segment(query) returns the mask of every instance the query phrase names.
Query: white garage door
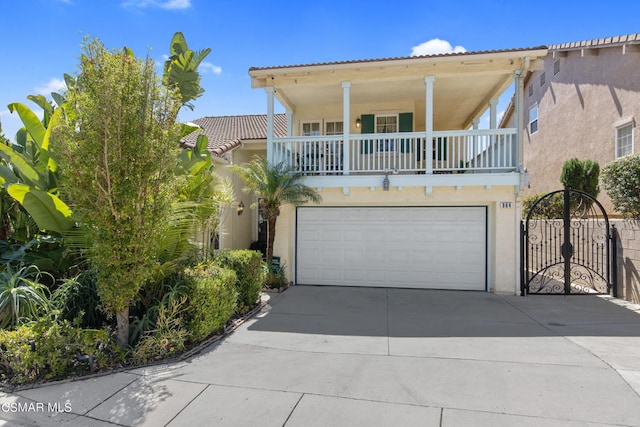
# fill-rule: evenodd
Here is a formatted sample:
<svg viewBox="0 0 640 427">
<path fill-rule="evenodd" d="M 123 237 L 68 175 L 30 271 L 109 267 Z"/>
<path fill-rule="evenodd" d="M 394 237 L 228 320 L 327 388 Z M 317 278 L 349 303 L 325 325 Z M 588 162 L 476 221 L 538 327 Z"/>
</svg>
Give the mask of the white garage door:
<svg viewBox="0 0 640 427">
<path fill-rule="evenodd" d="M 486 207 L 302 207 L 297 209 L 296 276 L 298 284 L 427 288 L 433 289 L 486 290 L 487 243 Z"/>
</svg>

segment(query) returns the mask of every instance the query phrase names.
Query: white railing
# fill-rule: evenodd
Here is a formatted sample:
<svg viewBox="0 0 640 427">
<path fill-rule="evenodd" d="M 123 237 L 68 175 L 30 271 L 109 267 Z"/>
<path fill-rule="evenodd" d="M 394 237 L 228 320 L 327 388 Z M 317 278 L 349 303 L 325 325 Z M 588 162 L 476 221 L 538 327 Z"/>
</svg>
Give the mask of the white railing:
<svg viewBox="0 0 640 427">
<path fill-rule="evenodd" d="M 414 132 L 386 134 L 359 134 L 350 136 L 347 148 L 341 135 L 331 136 L 296 137 L 274 138 L 273 149 L 275 162 L 286 161 L 295 171 L 311 175 L 386 173 L 390 171 L 401 173 L 448 173 L 472 171 L 479 172 L 504 172 L 516 170 L 517 165 L 517 137 L 515 129 L 491 129 L 487 130 L 453 131 L 435 131 L 429 145 L 424 132 Z M 345 147 L 349 155 L 345 157 Z M 348 165 L 344 162 L 348 158 Z"/>
</svg>

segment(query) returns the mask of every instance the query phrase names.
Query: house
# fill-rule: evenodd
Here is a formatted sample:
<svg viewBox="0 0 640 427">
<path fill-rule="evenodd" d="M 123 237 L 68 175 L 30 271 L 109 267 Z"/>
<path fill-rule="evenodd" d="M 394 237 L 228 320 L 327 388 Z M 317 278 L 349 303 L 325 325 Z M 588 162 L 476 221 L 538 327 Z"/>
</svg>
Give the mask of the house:
<svg viewBox="0 0 640 427">
<path fill-rule="evenodd" d="M 519 288 L 519 247 L 520 193 L 525 181 L 522 159 L 522 129 L 526 113 L 520 102 L 525 99 L 524 82 L 530 73 L 542 68 L 547 52 L 546 47 L 282 66 L 254 67 L 249 70 L 253 88 L 263 88 L 267 98 L 267 126 L 266 153 L 271 163 L 284 161 L 304 175 L 306 184 L 319 190 L 324 203 L 283 209 L 278 221 L 274 253 L 286 263 L 288 277 L 297 284 L 402 287 L 490 291 L 514 294 Z M 513 84 L 515 88 L 514 126 L 498 129 L 496 108 L 498 97 Z M 278 115 L 274 114 L 275 99 L 285 108 L 288 126 L 286 136 L 277 135 Z M 479 129 L 479 117 L 489 111 L 490 128 Z"/>
<path fill-rule="evenodd" d="M 182 141 L 183 147 L 193 147 L 199 134 L 205 134 L 208 138 L 208 150 L 212 155 L 216 172 L 220 176 L 229 180 L 234 190 L 235 204 L 231 208 L 223 211 L 223 216 L 217 238 L 217 246 L 226 249 L 246 249 L 251 247 L 253 242 L 258 242 L 257 246 L 266 245 L 266 223 L 260 215 L 259 209 L 250 209 L 251 204 L 258 202 L 254 197 L 243 192 L 243 182 L 227 167 L 233 164 L 241 164 L 250 161 L 254 155 L 266 156 L 267 132 L 267 115 L 211 116 L 193 120 L 202 129 L 185 137 Z M 287 118 L 285 114 L 273 114 L 273 135 L 279 137 L 287 136 Z"/>
<path fill-rule="evenodd" d="M 528 75 L 524 83 L 525 87 L 523 105 L 526 123 L 521 132 L 523 147 L 523 164 L 529 174 L 529 185 L 523 189 L 523 194 L 528 195 L 561 189 L 560 176 L 564 162 L 574 157 L 598 161 L 601 167 L 618 158 L 639 151 L 640 146 L 635 128 L 640 115 L 640 33 L 622 36 L 551 45 L 543 61 L 544 66 Z M 515 114 L 513 101 L 503 117 L 500 127 L 509 128 L 513 126 Z M 597 197 L 609 212 L 613 210 L 605 190 Z"/>
</svg>

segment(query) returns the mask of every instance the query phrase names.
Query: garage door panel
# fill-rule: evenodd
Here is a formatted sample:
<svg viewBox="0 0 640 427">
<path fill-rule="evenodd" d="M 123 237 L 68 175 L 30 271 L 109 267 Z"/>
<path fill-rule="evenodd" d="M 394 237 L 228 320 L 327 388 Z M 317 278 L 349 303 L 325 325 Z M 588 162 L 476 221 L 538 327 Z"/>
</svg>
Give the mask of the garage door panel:
<svg viewBox="0 0 640 427">
<path fill-rule="evenodd" d="M 360 286 L 388 286 L 451 289 L 465 289 L 484 290 L 486 281 L 486 207 L 409 207 L 405 208 L 383 207 L 305 207 L 298 209 L 296 275 L 297 283 Z"/>
</svg>

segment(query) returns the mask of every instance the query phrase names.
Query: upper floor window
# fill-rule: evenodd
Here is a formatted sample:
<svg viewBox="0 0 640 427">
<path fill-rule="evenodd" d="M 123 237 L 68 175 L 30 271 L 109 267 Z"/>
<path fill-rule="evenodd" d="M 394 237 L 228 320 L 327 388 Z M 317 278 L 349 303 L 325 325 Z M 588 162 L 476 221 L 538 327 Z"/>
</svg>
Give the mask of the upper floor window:
<svg viewBox="0 0 640 427">
<path fill-rule="evenodd" d="M 325 135 L 341 135 L 344 133 L 343 126 L 343 122 L 341 121 L 329 121 L 325 122 Z"/>
<path fill-rule="evenodd" d="M 529 124 L 530 134 L 533 134 L 537 132 L 538 128 L 538 106 L 537 104 L 530 108 L 529 113 Z"/>
<path fill-rule="evenodd" d="M 543 71 L 540 75 L 540 86 L 543 86 L 545 84 L 546 78 L 546 73 L 544 72 Z"/>
<path fill-rule="evenodd" d="M 377 115 L 376 118 L 376 133 L 394 133 L 398 132 L 398 115 Z"/>
<path fill-rule="evenodd" d="M 633 122 L 629 122 L 620 126 L 616 127 L 616 159 L 633 153 Z"/>
<path fill-rule="evenodd" d="M 320 122 L 303 122 L 302 125 L 302 133 L 301 131 L 302 136 L 316 136 L 321 135 L 321 129 Z"/>
<path fill-rule="evenodd" d="M 394 133 L 398 132 L 398 115 L 376 115 L 376 133 Z M 395 145 L 395 141 L 392 139 L 384 139 L 379 141 L 378 146 L 379 151 L 393 151 L 396 149 Z"/>
<path fill-rule="evenodd" d="M 533 96 L 533 85 L 530 85 L 528 89 L 528 93 L 529 97 Z"/>
<path fill-rule="evenodd" d="M 554 71 L 554 75 L 557 75 L 560 71 L 560 61 L 558 58 L 553 64 Z"/>
</svg>

